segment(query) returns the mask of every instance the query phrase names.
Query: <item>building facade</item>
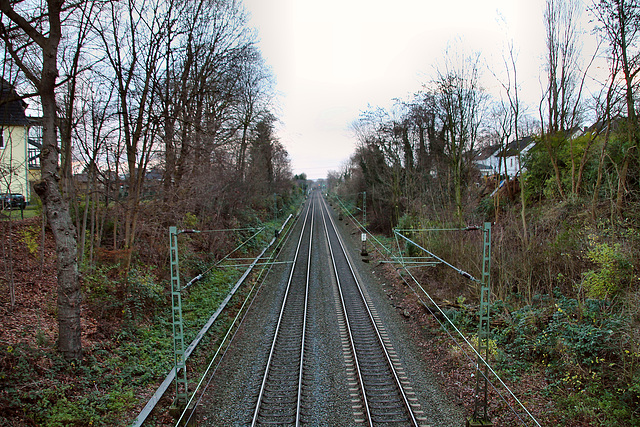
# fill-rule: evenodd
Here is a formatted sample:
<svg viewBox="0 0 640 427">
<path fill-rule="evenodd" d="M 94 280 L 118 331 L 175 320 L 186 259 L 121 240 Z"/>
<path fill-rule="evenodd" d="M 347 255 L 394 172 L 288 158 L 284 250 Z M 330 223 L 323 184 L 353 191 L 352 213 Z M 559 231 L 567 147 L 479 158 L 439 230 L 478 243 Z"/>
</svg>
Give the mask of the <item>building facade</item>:
<svg viewBox="0 0 640 427">
<path fill-rule="evenodd" d="M 18 96 L 14 87 L 5 80 L 0 78 L 0 194 L 11 193 L 23 194 L 28 201 L 30 197 L 29 170 L 29 128 L 32 122 L 25 116 L 26 103 Z"/>
</svg>

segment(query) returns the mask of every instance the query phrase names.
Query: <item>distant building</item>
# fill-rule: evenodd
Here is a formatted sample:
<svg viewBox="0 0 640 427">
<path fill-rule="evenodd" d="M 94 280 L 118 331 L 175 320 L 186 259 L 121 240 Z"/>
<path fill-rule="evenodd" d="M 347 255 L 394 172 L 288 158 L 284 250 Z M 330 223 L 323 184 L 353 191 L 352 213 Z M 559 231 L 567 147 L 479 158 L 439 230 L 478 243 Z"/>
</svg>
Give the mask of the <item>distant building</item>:
<svg viewBox="0 0 640 427">
<path fill-rule="evenodd" d="M 499 158 L 496 156 L 499 152 L 500 144 L 495 144 L 493 145 L 487 146 L 481 149 L 474 159 L 474 163 L 479 169 L 482 176 L 489 176 L 494 175 L 498 173 L 499 165 Z"/>
<path fill-rule="evenodd" d="M 506 148 L 497 155 L 501 162 L 502 167 L 501 170 L 501 174 L 505 174 L 512 178 L 519 175 L 523 166 L 521 164 L 522 156 L 535 146 L 536 143 L 533 136 L 528 136 L 512 142 L 506 146 Z M 506 171 L 505 168 L 505 163 L 506 165 Z"/>
<path fill-rule="evenodd" d="M 4 79 L 0 78 L 0 193 L 21 193 L 28 201 L 30 196 L 29 173 L 29 144 L 28 140 L 29 128 L 32 124 L 25 114 L 26 104 L 18 95 L 14 87 Z"/>
<path fill-rule="evenodd" d="M 533 136 L 528 136 L 509 143 L 504 149 L 500 150 L 500 144 L 491 145 L 482 149 L 475 158 L 474 162 L 483 176 L 489 176 L 496 175 L 514 177 L 521 172 L 522 166 L 520 163 L 522 156 L 535 146 L 536 143 Z"/>
</svg>

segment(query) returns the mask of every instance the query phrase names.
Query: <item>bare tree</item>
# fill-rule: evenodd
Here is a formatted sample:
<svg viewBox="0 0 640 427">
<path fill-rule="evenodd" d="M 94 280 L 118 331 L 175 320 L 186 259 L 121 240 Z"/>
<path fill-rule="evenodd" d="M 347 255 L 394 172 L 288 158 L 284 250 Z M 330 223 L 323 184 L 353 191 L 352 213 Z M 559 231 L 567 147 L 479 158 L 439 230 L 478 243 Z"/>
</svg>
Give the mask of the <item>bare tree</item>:
<svg viewBox="0 0 640 427">
<path fill-rule="evenodd" d="M 143 182 L 152 151 L 156 140 L 152 109 L 154 92 L 160 56 L 171 14 L 170 10 L 157 3 L 146 0 L 142 2 L 130 0 L 123 3 L 109 3 L 104 14 L 96 23 L 96 28 L 102 39 L 111 75 L 116 80 L 120 120 L 125 148 L 128 178 L 128 193 L 125 206 L 124 227 L 124 249 L 131 251 L 134 242 L 139 212 L 139 206 Z M 127 265 L 132 259 L 129 255 Z"/>
<path fill-rule="evenodd" d="M 78 19 L 75 20 L 75 26 L 67 30 L 75 36 L 68 42 L 61 45 L 61 68 L 64 86 L 60 90 L 63 94 L 61 107 L 58 113 L 61 145 L 61 176 L 65 197 L 69 197 L 71 191 L 73 170 L 72 139 L 72 133 L 78 119 L 75 113 L 77 89 L 77 82 L 82 70 L 85 68 L 82 63 L 83 50 L 91 29 L 90 21 L 95 15 L 94 11 L 95 1 L 79 3 L 77 11 Z"/>
<path fill-rule="evenodd" d="M 558 0 L 547 0 L 544 13 L 544 21 L 546 32 L 547 59 L 546 63 L 547 79 L 547 86 L 540 105 L 540 117 L 543 128 L 543 141 L 553 167 L 559 195 L 564 199 L 566 194 L 562 184 L 560 168 L 558 161 L 558 150 L 570 138 L 569 134 L 573 127 L 579 124 L 581 102 L 580 97 L 580 91 L 582 87 L 579 76 L 580 72 L 579 61 L 580 56 L 578 24 L 581 9 L 579 3 L 575 0 L 562 1 Z M 546 102 L 546 121 L 543 106 Z"/>
<path fill-rule="evenodd" d="M 108 140 L 117 130 L 113 125 L 116 114 L 114 110 L 112 100 L 115 95 L 115 88 L 113 84 L 97 84 L 87 78 L 80 81 L 81 103 L 85 108 L 80 112 L 79 124 L 75 128 L 75 139 L 79 142 L 76 150 L 79 158 L 85 166 L 86 187 L 84 193 L 84 211 L 76 219 L 79 232 L 79 262 L 81 266 L 85 260 L 86 238 L 90 236 L 90 245 L 89 264 L 93 261 L 94 238 L 96 233 L 98 207 L 101 193 L 98 187 L 99 166 L 105 155 Z"/>
<path fill-rule="evenodd" d="M 244 174 L 251 129 L 265 115 L 269 102 L 267 93 L 269 79 L 260 55 L 254 45 L 254 35 L 246 28 L 246 15 L 231 2 L 216 2 L 213 8 L 209 0 L 201 0 L 197 2 L 187 2 L 178 22 L 175 39 L 167 49 L 166 83 L 158 97 L 162 106 L 164 127 L 165 159 L 164 187 L 166 192 L 179 188 L 184 179 L 190 186 L 193 177 L 206 173 L 213 167 L 229 167 L 235 162 L 235 173 Z M 235 159 L 228 159 L 228 152 L 235 152 Z"/>
<path fill-rule="evenodd" d="M 596 206 L 603 178 L 604 165 L 612 127 L 614 114 L 613 107 L 616 103 L 615 96 L 616 78 L 618 74 L 618 63 L 614 61 L 611 64 L 610 82 L 607 89 L 604 102 L 597 100 L 598 108 L 602 109 L 600 115 L 602 118 L 602 127 L 604 127 L 604 135 L 598 161 L 598 168 L 596 182 L 593 190 L 591 214 L 594 221 L 596 216 Z M 601 134 L 603 129 L 597 129 L 595 133 Z"/>
<path fill-rule="evenodd" d="M 480 72 L 479 67 L 479 55 L 476 54 L 465 58 L 452 56 L 447 58 L 444 69 L 438 70 L 438 75 L 434 84 L 444 132 L 444 153 L 451 169 L 453 186 L 453 192 L 458 219 L 462 220 L 462 196 L 464 175 L 471 160 L 470 156 L 473 152 L 481 121 L 486 97 L 479 83 Z"/>
<path fill-rule="evenodd" d="M 520 128 L 520 123 L 522 119 L 522 107 L 520 99 L 520 88 L 518 82 L 517 68 L 516 63 L 517 61 L 515 49 L 512 42 L 509 42 L 507 54 L 503 57 L 506 74 L 506 81 L 500 81 L 506 101 L 501 103 L 502 110 L 504 113 L 501 125 L 502 131 L 508 143 L 509 135 L 513 135 L 515 141 L 519 141 L 522 135 Z M 518 149 L 518 165 L 520 165 L 519 177 L 521 212 L 522 235 L 524 247 L 528 246 L 529 237 L 526 216 L 525 178 L 522 175 L 522 163 L 521 150 Z M 506 157 L 504 157 L 505 161 L 505 172 L 506 170 Z M 510 188 L 507 181 L 507 188 Z"/>
<path fill-rule="evenodd" d="M 640 137 L 638 133 L 637 115 L 635 107 L 634 93 L 636 89 L 636 78 L 640 69 L 640 62 L 638 57 L 637 44 L 640 37 L 640 6 L 636 0 L 598 0 L 593 3 L 591 10 L 595 15 L 601 27 L 601 33 L 610 46 L 612 69 L 621 69 L 624 80 L 624 88 L 627 118 L 626 128 L 627 132 L 627 142 L 621 167 L 619 171 L 616 205 L 620 212 L 625 198 L 627 176 L 629 164 L 633 156 L 638 156 L 638 144 Z"/>
<path fill-rule="evenodd" d="M 244 68 L 240 78 L 240 86 L 239 93 L 241 97 L 241 101 L 238 106 L 238 116 L 241 123 L 238 149 L 237 164 L 237 168 L 240 179 L 244 181 L 245 177 L 246 158 L 247 150 L 249 143 L 249 133 L 251 125 L 257 120 L 264 117 L 268 112 L 271 97 L 269 93 L 265 91 L 267 84 L 270 80 L 270 76 L 267 72 L 258 51 L 253 49 L 250 59 Z"/>
<path fill-rule="evenodd" d="M 251 152 L 251 165 L 253 181 L 255 182 L 257 187 L 263 195 L 267 194 L 272 191 L 275 176 L 274 171 L 274 165 L 275 145 L 276 141 L 274 133 L 274 124 L 275 118 L 271 116 L 260 121 L 256 126 L 252 143 Z"/>
</svg>

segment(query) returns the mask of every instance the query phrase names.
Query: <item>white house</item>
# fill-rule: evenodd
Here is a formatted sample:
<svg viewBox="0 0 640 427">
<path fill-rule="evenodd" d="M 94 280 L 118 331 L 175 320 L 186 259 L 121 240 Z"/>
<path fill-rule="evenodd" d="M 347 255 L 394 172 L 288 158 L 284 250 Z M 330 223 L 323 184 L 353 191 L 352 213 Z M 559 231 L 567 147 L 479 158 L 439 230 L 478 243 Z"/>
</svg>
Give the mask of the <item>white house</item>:
<svg viewBox="0 0 640 427">
<path fill-rule="evenodd" d="M 510 177 L 514 177 L 520 173 L 523 167 L 520 163 L 523 155 L 527 153 L 530 149 L 534 147 L 536 143 L 532 136 L 528 136 L 516 141 L 511 142 L 503 151 L 498 154 L 498 156 L 501 160 L 502 168 L 503 170 L 506 162 L 506 171 L 504 173 Z"/>
<path fill-rule="evenodd" d="M 474 162 L 480 171 L 482 176 L 490 176 L 498 173 L 499 163 L 498 165 L 499 159 L 497 155 L 499 153 L 500 145 L 498 144 L 487 146 L 480 150 L 474 159 Z"/>
<path fill-rule="evenodd" d="M 474 162 L 483 176 L 496 175 L 514 177 L 521 172 L 522 166 L 520 163 L 522 156 L 535 146 L 535 141 L 532 136 L 528 136 L 519 140 L 509 143 L 506 148 L 500 150 L 499 144 L 486 147 L 475 157 Z"/>
<path fill-rule="evenodd" d="M 21 193 L 28 201 L 30 194 L 28 158 L 29 150 L 28 134 L 31 122 L 25 115 L 26 104 L 17 94 L 14 87 L 4 79 L 0 78 L 0 194 L 9 193 Z"/>
</svg>

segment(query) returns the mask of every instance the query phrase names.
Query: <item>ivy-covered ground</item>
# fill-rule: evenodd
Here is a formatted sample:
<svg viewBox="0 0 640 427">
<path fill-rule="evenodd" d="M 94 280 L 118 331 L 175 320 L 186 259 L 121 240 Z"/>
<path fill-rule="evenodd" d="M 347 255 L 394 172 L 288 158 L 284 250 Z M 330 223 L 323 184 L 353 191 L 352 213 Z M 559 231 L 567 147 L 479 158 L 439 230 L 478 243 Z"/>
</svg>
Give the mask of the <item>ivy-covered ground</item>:
<svg viewBox="0 0 640 427">
<path fill-rule="evenodd" d="M 47 231 L 44 252 L 40 248 L 41 218 L 18 221 L 0 223 L 7 235 L 11 235 L 11 264 L 5 251 L 4 272 L 12 271 L 15 285 L 15 306 L 11 308 L 8 281 L 2 279 L 0 298 L 0 324 L 3 331 L 0 344 L 0 426 L 122 426 L 129 425 L 170 370 L 173 352 L 171 316 L 168 282 L 155 266 L 136 264 L 124 278 L 118 262 L 103 262 L 101 266 L 83 274 L 82 336 L 84 357 L 82 363 L 64 361 L 56 350 L 57 325 L 56 316 L 56 287 L 55 254 L 52 236 Z M 215 310 L 241 274 L 238 269 L 230 268 L 211 272 L 183 294 L 183 312 L 186 335 L 185 342 L 189 343 Z M 188 241 L 180 243 L 181 264 L 186 275 L 204 270 L 206 264 L 196 253 Z M 166 413 L 173 397 L 170 389 L 150 417 L 150 425 L 171 425 L 172 418 Z M 210 348 L 226 327 L 228 316 L 223 314 L 199 347 Z M 243 247 L 235 256 L 249 256 L 270 237 L 273 233 Z M 202 357 L 196 350 L 190 359 L 197 360 Z M 197 370 L 189 365 L 187 370 L 197 377 Z M 239 236 L 241 242 L 247 236 Z"/>
<path fill-rule="evenodd" d="M 583 301 L 568 298 L 557 292 L 540 297 L 530 305 L 523 305 L 516 295 L 513 301 L 494 301 L 492 317 L 492 338 L 489 346 L 491 366 L 542 426 L 627 426 L 640 425 L 640 391 L 637 373 L 640 366 L 640 356 L 630 340 L 630 321 L 609 301 L 588 299 Z M 397 275 L 393 268 L 386 270 L 386 287 L 390 302 L 403 314 L 424 357 L 432 368 L 433 374 L 439 376 L 445 391 L 472 413 L 475 384 L 475 357 L 441 315 L 426 307 Z M 492 377 L 496 390 L 490 387 L 489 400 L 490 417 L 495 426 L 534 425 L 531 420 L 504 388 Z M 463 297 L 455 301 L 440 301 L 447 305 L 445 313 L 473 344 L 477 345 L 477 305 Z M 428 292 L 439 293 L 446 284 L 434 282 L 425 286 Z"/>
</svg>

